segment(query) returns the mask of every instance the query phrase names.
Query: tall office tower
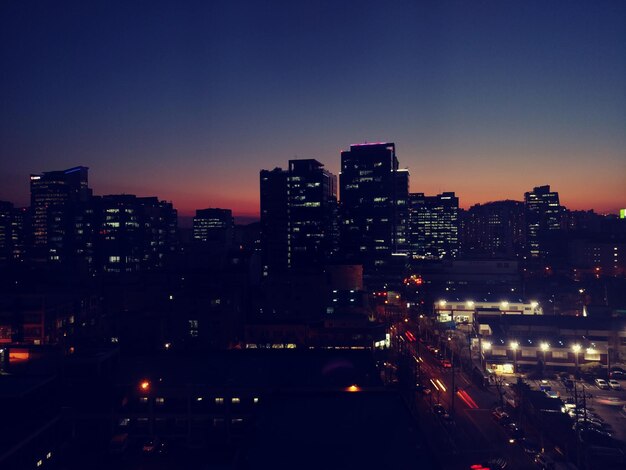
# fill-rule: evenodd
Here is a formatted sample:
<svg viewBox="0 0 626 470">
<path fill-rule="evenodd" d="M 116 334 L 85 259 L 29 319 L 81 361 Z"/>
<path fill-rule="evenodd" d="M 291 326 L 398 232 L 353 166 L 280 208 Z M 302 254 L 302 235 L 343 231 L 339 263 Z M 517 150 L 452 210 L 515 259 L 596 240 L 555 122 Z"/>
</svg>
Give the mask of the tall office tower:
<svg viewBox="0 0 626 470">
<path fill-rule="evenodd" d="M 196 215 L 193 220 L 193 238 L 195 242 L 199 242 L 223 245 L 226 249 L 232 245 L 234 234 L 234 220 L 230 209 L 211 208 L 196 210 Z"/>
<path fill-rule="evenodd" d="M 406 222 L 408 218 L 408 187 L 409 175 L 408 170 L 399 169 L 394 143 L 367 143 L 351 145 L 350 150 L 341 152 L 340 197 L 340 251 L 347 261 L 364 264 L 368 268 L 374 266 L 384 266 L 389 263 L 392 253 L 405 253 L 407 248 L 406 231 Z"/>
<path fill-rule="evenodd" d="M 458 255 L 459 247 L 459 201 L 454 192 L 445 192 L 435 196 L 426 196 L 422 193 L 413 193 L 409 194 L 410 234 L 410 250 L 413 258 L 422 259 L 434 259 L 453 258 Z"/>
<path fill-rule="evenodd" d="M 524 220 L 524 204 L 520 201 L 506 200 L 473 205 L 464 215 L 463 220 L 462 250 L 465 255 L 475 254 L 483 256 L 500 257 L 519 257 L 523 252 L 525 227 Z"/>
<path fill-rule="evenodd" d="M 260 170 L 260 217 L 262 272 L 262 276 L 266 277 L 284 273 L 287 269 L 288 236 L 287 203 L 287 178 L 288 172 L 276 167 L 274 170 Z"/>
<path fill-rule="evenodd" d="M 333 256 L 337 249 L 336 221 L 337 209 L 337 177 L 324 168 L 323 164 L 312 158 L 302 160 L 290 160 L 287 181 L 287 218 L 288 222 L 287 263 L 289 268 L 300 269 L 324 265 Z"/>
<path fill-rule="evenodd" d="M 99 227 L 97 243 L 95 250 L 97 258 L 97 269 L 114 273 L 133 272 L 157 269 L 164 267 L 168 257 L 177 249 L 177 212 L 169 202 L 159 201 L 157 197 L 137 197 L 133 195 L 109 195 L 94 198 L 94 210 L 99 216 Z"/>
<path fill-rule="evenodd" d="M 557 249 L 558 240 L 557 239 L 561 231 L 561 209 L 558 192 L 552 192 L 549 185 L 536 187 L 530 192 L 525 193 L 526 244 L 526 250 L 531 258 L 543 258 L 550 257 Z"/>
<path fill-rule="evenodd" d="M 81 203 L 87 202 L 91 195 L 91 191 L 88 187 L 88 167 L 80 166 L 61 171 L 53 171 L 30 175 L 31 202 L 33 237 L 33 244 L 36 252 L 35 257 L 45 257 L 53 261 L 61 261 L 71 243 L 67 237 L 72 231 L 72 221 L 69 215 Z"/>
</svg>

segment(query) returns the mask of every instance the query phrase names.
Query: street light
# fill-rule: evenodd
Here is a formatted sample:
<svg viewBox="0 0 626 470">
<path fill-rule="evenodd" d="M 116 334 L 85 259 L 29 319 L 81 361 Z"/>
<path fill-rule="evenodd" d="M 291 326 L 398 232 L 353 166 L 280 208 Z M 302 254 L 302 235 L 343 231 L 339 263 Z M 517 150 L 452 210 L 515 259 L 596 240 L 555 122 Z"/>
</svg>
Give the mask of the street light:
<svg viewBox="0 0 626 470">
<path fill-rule="evenodd" d="M 510 345 L 513 352 L 514 368 L 513 370 L 514 374 L 517 373 L 517 352 L 519 345 L 520 344 L 516 341 L 512 341 Z"/>
<path fill-rule="evenodd" d="M 582 348 L 582 346 L 581 345 L 577 343 L 572 346 L 572 349 L 575 355 L 575 364 L 576 372 L 578 375 L 579 361 L 579 354 Z"/>
</svg>

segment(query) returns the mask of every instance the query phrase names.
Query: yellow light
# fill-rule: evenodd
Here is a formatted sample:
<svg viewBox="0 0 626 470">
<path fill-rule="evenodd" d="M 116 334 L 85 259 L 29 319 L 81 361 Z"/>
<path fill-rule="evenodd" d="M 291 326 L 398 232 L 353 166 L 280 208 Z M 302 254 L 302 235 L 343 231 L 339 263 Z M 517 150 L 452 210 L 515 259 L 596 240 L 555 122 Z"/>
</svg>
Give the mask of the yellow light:
<svg viewBox="0 0 626 470">
<path fill-rule="evenodd" d="M 140 389 L 143 391 L 148 391 L 150 387 L 150 383 L 148 380 L 144 380 L 140 382 Z"/>
<path fill-rule="evenodd" d="M 446 392 L 447 390 L 444 384 L 438 379 L 436 379 L 437 384 L 438 384 L 443 392 Z"/>
<path fill-rule="evenodd" d="M 444 307 L 446 304 L 447 303 L 446 300 L 440 300 L 439 302 L 439 306 L 442 307 Z"/>
<path fill-rule="evenodd" d="M 541 350 L 545 352 L 546 351 L 549 349 L 549 344 L 546 342 L 542 342 L 540 345 Z"/>
<path fill-rule="evenodd" d="M 469 300 L 469 301 L 466 302 L 467 307 L 472 308 L 474 305 L 474 301 Z"/>
<path fill-rule="evenodd" d="M 348 387 L 347 387 L 346 391 L 351 392 L 356 392 L 360 391 L 360 389 L 356 384 L 355 386 L 354 384 Z"/>
<path fill-rule="evenodd" d="M 519 345 L 520 344 L 516 341 L 512 341 L 514 342 L 511 342 L 511 349 L 515 351 L 516 350 L 518 349 Z"/>
<path fill-rule="evenodd" d="M 574 344 L 572 347 L 573 352 L 577 354 L 581 351 L 582 347 L 580 344 Z"/>
<path fill-rule="evenodd" d="M 483 342 L 482 344 L 483 350 L 487 350 L 491 349 L 491 343 L 489 342 Z"/>
</svg>

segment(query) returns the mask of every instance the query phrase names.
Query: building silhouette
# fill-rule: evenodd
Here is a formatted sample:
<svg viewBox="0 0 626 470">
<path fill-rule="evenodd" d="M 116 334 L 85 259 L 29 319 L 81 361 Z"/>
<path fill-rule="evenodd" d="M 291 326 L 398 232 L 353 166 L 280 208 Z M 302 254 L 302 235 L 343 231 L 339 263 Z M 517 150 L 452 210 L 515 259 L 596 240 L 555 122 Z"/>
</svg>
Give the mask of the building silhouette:
<svg viewBox="0 0 626 470">
<path fill-rule="evenodd" d="M 422 193 L 410 193 L 409 198 L 409 231 L 410 249 L 412 257 L 418 259 L 434 259 L 453 258 L 457 257 L 459 250 L 459 201 L 454 192 L 445 192 L 434 196 L 426 196 Z"/>
<path fill-rule="evenodd" d="M 229 246 L 232 244 L 234 233 L 234 221 L 231 209 L 210 208 L 197 210 L 193 222 L 193 237 L 194 241 L 198 242 L 217 243 Z"/>
<path fill-rule="evenodd" d="M 163 268 L 169 256 L 176 251 L 177 243 L 177 212 L 170 202 L 161 201 L 156 197 L 139 197 L 132 195 L 109 195 L 92 198 L 92 204 L 97 236 L 95 242 L 95 264 L 92 269 L 112 273 L 129 273 Z"/>
<path fill-rule="evenodd" d="M 78 166 L 66 170 L 45 172 L 41 174 L 31 174 L 30 179 L 32 226 L 33 257 L 41 260 L 62 261 L 67 257 L 72 250 L 73 221 L 72 216 L 78 209 L 80 205 L 88 202 L 92 192 L 88 185 L 88 167 Z"/>
<path fill-rule="evenodd" d="M 288 263 L 287 259 L 288 243 L 287 177 L 288 172 L 276 167 L 274 170 L 261 170 L 260 175 L 260 226 L 261 238 L 262 272 L 263 277 L 273 276 L 284 273 L 287 269 Z"/>
<path fill-rule="evenodd" d="M 394 143 L 368 143 L 351 145 L 350 149 L 341 153 L 340 195 L 340 251 L 344 259 L 350 262 L 363 264 L 367 269 L 376 268 L 384 268 L 390 264 L 392 254 L 406 253 L 407 249 L 408 196 L 409 176 L 408 170 L 399 168 Z"/>
<path fill-rule="evenodd" d="M 561 215 L 562 209 L 559 202 L 559 193 L 551 191 L 549 185 L 534 187 L 533 191 L 526 192 L 524 201 L 525 205 L 526 237 L 526 247 L 528 255 L 532 258 L 547 258 L 554 254 L 557 249 L 558 241 L 557 239 L 561 231 Z"/>
<path fill-rule="evenodd" d="M 328 262 L 337 250 L 336 218 L 337 214 L 337 177 L 323 167 L 321 163 L 314 159 L 289 160 L 288 189 L 288 250 L 287 259 L 289 268 L 304 269 L 323 265 Z"/>
<path fill-rule="evenodd" d="M 463 220 L 462 250 L 464 255 L 475 255 L 494 257 L 518 257 L 523 253 L 525 229 L 524 218 L 524 203 L 520 201 L 506 200 L 474 205 L 464 213 Z"/>
<path fill-rule="evenodd" d="M 309 269 L 321 266 L 329 261 L 337 250 L 337 177 L 324 168 L 323 164 L 313 158 L 301 160 L 290 160 L 288 170 L 277 168 L 271 171 L 262 170 L 260 174 L 261 185 L 261 226 L 263 269 L 263 276 L 278 275 L 289 269 Z"/>
</svg>

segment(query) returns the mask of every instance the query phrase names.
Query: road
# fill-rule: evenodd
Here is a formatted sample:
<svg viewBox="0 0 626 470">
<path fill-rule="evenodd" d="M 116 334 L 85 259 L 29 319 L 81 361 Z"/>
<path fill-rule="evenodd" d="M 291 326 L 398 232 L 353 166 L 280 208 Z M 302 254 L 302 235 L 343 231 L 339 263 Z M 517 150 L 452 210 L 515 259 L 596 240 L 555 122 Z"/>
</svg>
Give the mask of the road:
<svg viewBox="0 0 626 470">
<path fill-rule="evenodd" d="M 496 395 L 490 392 L 481 390 L 472 383 L 458 370 L 450 368 L 444 369 L 437 358 L 424 347 L 419 347 L 419 338 L 414 338 L 417 333 L 407 325 L 399 324 L 396 330 L 399 343 L 412 358 L 415 366 L 419 363 L 422 384 L 429 387 L 433 392 L 427 396 L 416 392 L 412 399 L 416 400 L 420 416 L 424 425 L 425 434 L 429 437 L 431 446 L 444 469 L 470 468 L 471 465 L 483 462 L 493 458 L 506 458 L 508 464 L 507 469 L 524 469 L 533 468 L 532 458 L 518 445 L 509 443 L 509 437 L 503 428 L 492 417 L 492 408 L 497 399 Z M 439 402 L 450 412 L 451 420 L 441 419 L 432 410 L 432 405 Z M 453 372 L 456 391 L 453 401 L 451 391 L 453 387 Z M 407 328 L 409 332 L 408 340 L 406 334 Z"/>
</svg>

